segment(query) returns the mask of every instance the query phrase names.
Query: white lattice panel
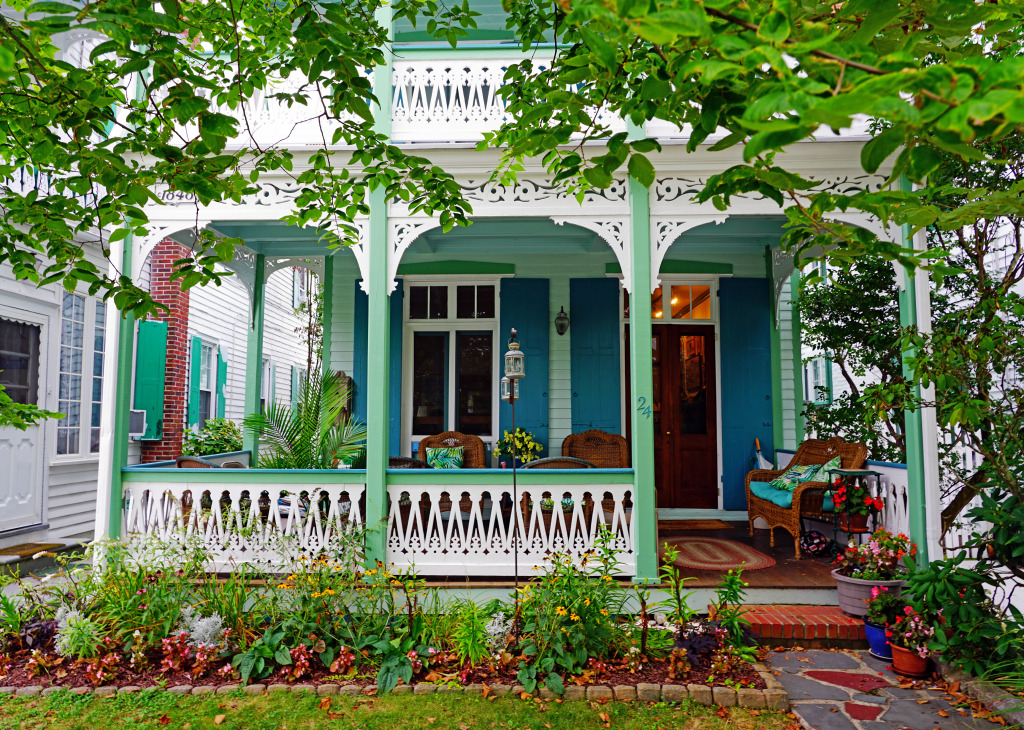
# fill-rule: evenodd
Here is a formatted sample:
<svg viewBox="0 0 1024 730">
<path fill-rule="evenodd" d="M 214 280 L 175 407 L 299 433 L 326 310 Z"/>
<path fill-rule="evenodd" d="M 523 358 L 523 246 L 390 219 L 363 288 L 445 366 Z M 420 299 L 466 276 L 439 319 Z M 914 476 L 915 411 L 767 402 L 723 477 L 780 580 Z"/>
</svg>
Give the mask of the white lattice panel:
<svg viewBox="0 0 1024 730">
<path fill-rule="evenodd" d="M 161 482 L 157 483 L 125 483 L 123 538 L 154 537 L 166 542 L 198 541 L 210 552 L 214 570 L 222 571 L 243 563 L 285 570 L 302 556 L 309 557 L 323 553 L 336 557 L 351 545 L 345 533 L 363 523 L 361 501 L 365 488 L 363 484 L 303 484 L 257 485 L 199 482 Z M 278 502 L 285 496 L 302 507 L 298 510 Z"/>
<path fill-rule="evenodd" d="M 620 575 L 633 575 L 636 564 L 632 521 L 631 484 L 583 486 L 531 486 L 518 489 L 518 503 L 515 507 L 510 487 L 480 485 L 455 487 L 440 485 L 412 486 L 389 486 L 390 510 L 388 522 L 388 562 L 400 567 L 413 567 L 423 576 L 508 576 L 516 574 L 516 537 L 518 533 L 518 569 L 520 575 L 529 575 L 554 552 L 567 552 L 577 557 L 591 549 L 602 526 L 607 527 L 614 537 L 613 544 L 619 551 Z M 542 499 L 551 499 L 554 507 L 547 511 L 539 506 Z"/>
</svg>

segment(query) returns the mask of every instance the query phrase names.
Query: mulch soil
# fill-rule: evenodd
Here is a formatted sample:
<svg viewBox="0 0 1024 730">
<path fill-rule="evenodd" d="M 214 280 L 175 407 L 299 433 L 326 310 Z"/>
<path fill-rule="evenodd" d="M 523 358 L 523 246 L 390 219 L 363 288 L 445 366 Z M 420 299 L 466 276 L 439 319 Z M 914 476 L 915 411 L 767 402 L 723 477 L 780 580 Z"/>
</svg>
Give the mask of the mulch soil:
<svg viewBox="0 0 1024 730">
<path fill-rule="evenodd" d="M 23 650 L 13 654 L 7 675 L 0 675 L 0 686 L 21 687 L 38 685 L 43 687 L 54 686 L 70 688 L 93 686 L 86 675 L 86 662 L 66 660 L 37 676 L 31 676 L 27 668 L 30 652 Z M 588 685 L 635 685 L 641 683 L 664 684 L 709 684 L 710 668 L 694 668 L 684 677 L 670 679 L 667 661 L 655 661 L 636 674 L 612 665 L 611 671 L 584 683 Z M 188 672 L 162 673 L 157 669 L 139 672 L 126 668 L 118 668 L 115 679 L 105 682 L 103 686 L 169 687 L 184 685 L 197 686 L 219 686 L 240 683 L 237 678 L 222 679 L 213 672 L 196 679 Z M 310 673 L 295 682 L 299 684 L 353 684 L 364 688 L 377 682 L 373 676 L 340 677 L 315 663 Z M 727 680 L 745 687 L 763 689 L 767 686 L 751 664 L 742 664 L 736 671 L 727 675 L 717 674 L 709 686 L 727 686 Z M 466 683 L 477 683 L 518 685 L 514 670 L 505 669 L 493 673 L 473 672 L 466 679 Z M 458 676 L 458 667 L 453 663 L 447 668 L 438 669 L 439 682 Z M 286 682 L 278 673 L 254 683 L 266 685 Z M 150 665 L 159 667 L 159 658 L 153 658 Z M 425 681 L 422 675 L 415 678 L 413 684 Z M 565 682 L 574 684 L 573 677 L 568 677 Z M 219 662 L 216 667 L 223 667 L 226 662 Z"/>
</svg>

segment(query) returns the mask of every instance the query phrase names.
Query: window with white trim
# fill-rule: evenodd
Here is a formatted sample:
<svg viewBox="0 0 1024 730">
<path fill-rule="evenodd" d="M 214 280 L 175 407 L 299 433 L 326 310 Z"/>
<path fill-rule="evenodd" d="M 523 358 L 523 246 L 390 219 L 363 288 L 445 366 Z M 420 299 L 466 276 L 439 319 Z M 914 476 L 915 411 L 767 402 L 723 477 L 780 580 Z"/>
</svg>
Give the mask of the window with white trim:
<svg viewBox="0 0 1024 730">
<path fill-rule="evenodd" d="M 297 309 L 308 302 L 308 278 L 310 275 L 308 271 L 300 267 L 292 267 L 293 289 L 293 308 Z"/>
<path fill-rule="evenodd" d="M 407 282 L 407 294 L 405 306 L 406 326 L 410 354 L 406 361 L 407 402 L 411 404 L 411 412 L 406 421 L 406 432 L 412 444 L 425 437 L 451 430 L 478 436 L 486 442 L 493 442 L 497 415 L 497 393 L 495 372 L 497 316 L 497 283 L 458 282 L 438 283 Z"/>
<path fill-rule="evenodd" d="M 106 308 L 103 302 L 70 292 L 63 292 L 60 319 L 60 338 L 58 388 L 58 411 L 66 416 L 56 422 L 56 455 L 61 456 L 85 456 L 98 453 L 103 369 L 103 356 L 105 345 Z"/>
<path fill-rule="evenodd" d="M 273 397 L 273 369 L 271 361 L 265 358 L 262 362 L 262 372 L 260 384 L 261 386 L 261 393 L 260 404 L 261 412 L 265 411 L 271 402 Z"/>
<path fill-rule="evenodd" d="M 216 361 L 217 347 L 204 341 L 201 346 L 199 384 L 199 417 L 198 424 L 201 429 L 209 419 L 215 417 L 215 402 L 214 393 L 216 385 Z"/>
<path fill-rule="evenodd" d="M 39 326 L 0 318 L 0 383 L 5 389 L 4 393 L 16 403 L 28 405 L 38 405 L 38 378 L 41 328 Z"/>
<path fill-rule="evenodd" d="M 832 402 L 831 360 L 823 356 L 818 356 L 807 361 L 804 366 L 804 379 L 805 401 L 817 404 L 827 404 Z"/>
</svg>

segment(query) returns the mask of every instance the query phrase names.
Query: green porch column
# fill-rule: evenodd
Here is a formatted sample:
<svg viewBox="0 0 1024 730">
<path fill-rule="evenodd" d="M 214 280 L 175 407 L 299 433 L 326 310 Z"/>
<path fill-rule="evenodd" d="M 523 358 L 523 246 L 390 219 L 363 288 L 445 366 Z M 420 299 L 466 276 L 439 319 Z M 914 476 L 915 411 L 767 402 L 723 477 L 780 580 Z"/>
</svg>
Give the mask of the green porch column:
<svg viewBox="0 0 1024 730">
<path fill-rule="evenodd" d="M 388 273 L 388 226 L 387 203 L 384 188 L 378 188 L 369 194 L 368 257 L 367 362 L 373 365 L 367 368 L 367 381 L 364 385 L 367 397 L 366 502 L 365 520 L 369 530 L 366 540 L 366 563 L 372 567 L 377 559 L 386 562 L 387 474 L 389 443 L 390 308 Z M 374 109 L 374 131 L 390 136 L 392 109 L 392 54 L 385 48 L 386 64 L 374 68 L 373 89 L 378 102 Z M 376 20 L 392 35 L 392 12 L 389 5 L 377 10 Z"/>
<path fill-rule="evenodd" d="M 324 258 L 323 293 L 321 307 L 322 329 L 321 353 L 323 374 L 326 375 L 332 372 L 332 364 L 331 359 L 333 315 L 333 297 L 335 257 L 327 254 Z"/>
<path fill-rule="evenodd" d="M 110 499 L 107 538 L 116 539 L 120 537 L 122 522 L 123 494 L 122 468 L 127 466 L 129 442 L 129 413 L 132 402 L 133 371 L 131 364 L 134 360 L 135 338 L 135 317 L 129 313 L 124 313 L 118 320 L 118 363 L 116 371 L 116 397 L 115 416 L 113 426 L 113 446 L 112 465 L 110 475 Z M 121 272 L 132 272 L 134 240 L 130 234 L 124 241 L 124 247 Z M 104 535 L 96 534 L 96 538 L 101 539 Z"/>
<path fill-rule="evenodd" d="M 244 401 L 244 415 L 256 414 L 260 412 L 260 404 L 262 388 L 262 365 L 265 299 L 265 255 L 256 253 L 255 268 L 251 307 L 251 318 L 248 333 L 246 356 L 246 387 Z M 258 439 L 254 433 L 246 429 L 243 439 L 243 449 L 250 451 L 252 463 L 256 460 L 258 449 Z"/>
<path fill-rule="evenodd" d="M 649 297 L 651 275 L 650 216 L 649 189 L 631 176 L 628 182 L 630 214 L 629 249 L 633 304 L 630 314 L 629 355 L 631 387 L 630 411 L 632 442 L 632 462 L 634 473 L 634 510 L 632 519 L 636 557 L 636 581 L 657 579 L 658 559 L 657 514 L 654 475 L 654 429 L 651 411 L 653 392 L 652 327 L 650 308 L 645 303 Z"/>
<path fill-rule="evenodd" d="M 940 535 L 929 528 L 941 511 L 940 497 L 937 481 L 937 443 L 927 443 L 926 438 L 937 442 L 934 410 L 930 408 L 905 411 L 905 437 L 907 457 L 909 529 L 911 539 L 919 546 L 918 559 L 921 564 L 941 557 L 937 543 Z M 904 267 L 904 285 L 899 294 L 900 325 L 904 328 L 915 327 L 922 331 L 931 331 L 930 322 L 921 320 L 919 312 L 924 311 L 930 321 L 929 291 L 926 273 Z M 915 241 L 907 224 L 902 229 L 903 247 L 915 248 Z M 901 177 L 900 183 L 902 191 L 909 192 L 914 189 L 907 177 Z M 907 355 L 912 353 L 904 353 L 903 373 L 908 379 L 912 374 L 907 364 Z M 915 385 L 913 395 L 917 398 L 923 397 L 920 385 Z"/>
</svg>

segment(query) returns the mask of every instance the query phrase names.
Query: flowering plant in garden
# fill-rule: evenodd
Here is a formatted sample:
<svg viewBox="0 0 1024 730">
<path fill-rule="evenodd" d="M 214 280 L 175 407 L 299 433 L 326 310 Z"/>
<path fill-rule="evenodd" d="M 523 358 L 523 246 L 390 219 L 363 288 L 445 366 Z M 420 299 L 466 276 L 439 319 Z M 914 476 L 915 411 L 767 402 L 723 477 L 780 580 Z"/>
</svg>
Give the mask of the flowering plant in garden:
<svg viewBox="0 0 1024 730">
<path fill-rule="evenodd" d="M 932 620 L 915 611 L 911 606 L 905 606 L 894 623 L 885 631 L 890 644 L 911 650 L 922 658 L 927 658 L 930 654 L 929 644 L 934 640 L 935 630 L 932 624 Z"/>
<path fill-rule="evenodd" d="M 533 434 L 520 427 L 515 429 L 514 434 L 505 429 L 503 436 L 494 444 L 493 455 L 513 457 L 513 446 L 515 455 L 524 463 L 536 460 L 544 445 L 537 441 Z"/>
<path fill-rule="evenodd" d="M 865 621 L 876 626 L 885 627 L 890 625 L 896 621 L 906 605 L 905 599 L 899 594 L 883 586 L 873 586 L 871 592 L 871 598 L 866 601 L 868 610 Z"/>
<path fill-rule="evenodd" d="M 917 546 L 904 534 L 893 535 L 884 528 L 878 528 L 868 541 L 860 545 L 853 543 L 837 558 L 836 564 L 840 573 L 844 576 L 866 580 L 900 580 L 907 574 L 908 569 L 904 563 L 904 558 L 916 556 Z"/>
<path fill-rule="evenodd" d="M 833 484 L 834 488 L 832 499 L 836 513 L 845 513 L 851 515 L 869 515 L 879 511 L 883 508 L 884 504 L 881 498 L 873 497 L 868 486 L 864 480 L 852 480 L 849 484 L 840 478 L 836 478 Z"/>
</svg>

